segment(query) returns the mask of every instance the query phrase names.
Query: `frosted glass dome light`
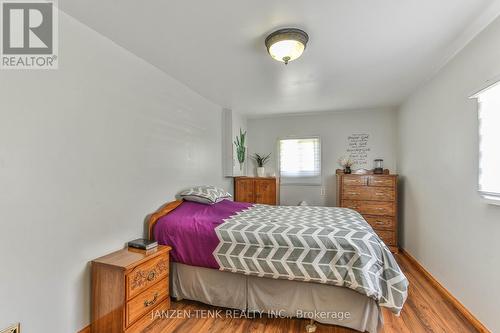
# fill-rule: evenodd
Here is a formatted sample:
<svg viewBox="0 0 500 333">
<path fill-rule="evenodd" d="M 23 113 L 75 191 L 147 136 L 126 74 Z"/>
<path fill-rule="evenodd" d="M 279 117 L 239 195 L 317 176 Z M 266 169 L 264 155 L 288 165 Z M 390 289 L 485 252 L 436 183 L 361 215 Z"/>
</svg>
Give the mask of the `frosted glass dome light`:
<svg viewBox="0 0 500 333">
<path fill-rule="evenodd" d="M 265 40 L 265 44 L 271 57 L 278 61 L 283 62 L 286 64 L 300 57 L 305 50 L 309 37 L 304 31 L 294 28 L 284 28 L 276 31 L 270 34 Z"/>
</svg>

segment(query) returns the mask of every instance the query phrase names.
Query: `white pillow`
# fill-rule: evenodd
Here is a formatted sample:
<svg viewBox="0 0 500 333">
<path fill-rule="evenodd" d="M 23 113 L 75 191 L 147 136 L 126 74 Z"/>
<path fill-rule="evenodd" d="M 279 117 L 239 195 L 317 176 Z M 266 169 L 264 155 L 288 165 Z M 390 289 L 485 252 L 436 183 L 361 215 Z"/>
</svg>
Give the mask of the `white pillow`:
<svg viewBox="0 0 500 333">
<path fill-rule="evenodd" d="M 180 197 L 186 201 L 190 201 L 197 202 L 205 204 L 214 204 L 231 197 L 231 194 L 222 189 L 218 188 L 214 186 L 196 186 L 198 187 L 193 187 L 185 190 L 179 193 Z"/>
</svg>

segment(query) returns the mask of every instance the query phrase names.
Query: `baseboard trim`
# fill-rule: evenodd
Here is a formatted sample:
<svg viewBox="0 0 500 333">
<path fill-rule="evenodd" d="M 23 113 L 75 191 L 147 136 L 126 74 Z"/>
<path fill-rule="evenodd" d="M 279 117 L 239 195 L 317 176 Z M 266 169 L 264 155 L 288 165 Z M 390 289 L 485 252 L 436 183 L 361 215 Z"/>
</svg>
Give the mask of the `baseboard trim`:
<svg viewBox="0 0 500 333">
<path fill-rule="evenodd" d="M 418 271 L 422 273 L 427 280 L 432 284 L 435 289 L 455 307 L 476 330 L 481 333 L 491 333 L 486 326 L 485 326 L 456 298 L 435 278 L 409 253 L 405 250 L 401 248 L 399 253 L 407 258 L 414 266 Z"/>
<path fill-rule="evenodd" d="M 89 325 L 79 331 L 78 333 L 90 333 L 91 331 L 91 326 Z"/>
</svg>

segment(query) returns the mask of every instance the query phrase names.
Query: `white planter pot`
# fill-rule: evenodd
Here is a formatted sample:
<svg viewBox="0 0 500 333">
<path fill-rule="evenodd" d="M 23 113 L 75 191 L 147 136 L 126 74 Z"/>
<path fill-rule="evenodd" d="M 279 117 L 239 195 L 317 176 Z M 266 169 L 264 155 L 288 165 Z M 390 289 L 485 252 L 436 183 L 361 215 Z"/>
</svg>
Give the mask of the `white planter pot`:
<svg viewBox="0 0 500 333">
<path fill-rule="evenodd" d="M 265 177 L 265 168 L 263 167 L 257 167 L 257 176 L 260 177 Z"/>
</svg>

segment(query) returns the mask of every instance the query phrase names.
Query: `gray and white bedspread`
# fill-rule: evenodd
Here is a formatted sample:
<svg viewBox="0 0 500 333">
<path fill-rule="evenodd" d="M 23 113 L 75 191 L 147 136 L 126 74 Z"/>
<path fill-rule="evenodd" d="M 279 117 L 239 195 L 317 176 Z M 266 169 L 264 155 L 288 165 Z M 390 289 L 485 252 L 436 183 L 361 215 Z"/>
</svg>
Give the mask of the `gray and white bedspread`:
<svg viewBox="0 0 500 333">
<path fill-rule="evenodd" d="M 386 307 L 398 315 L 407 297 L 408 282 L 388 248 L 358 212 L 345 208 L 256 205 L 227 219 L 215 229 L 219 243 L 213 254 L 219 265 L 221 270 L 264 277 L 314 282 L 350 288 L 376 300 L 380 306 Z"/>
</svg>

